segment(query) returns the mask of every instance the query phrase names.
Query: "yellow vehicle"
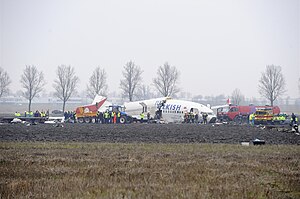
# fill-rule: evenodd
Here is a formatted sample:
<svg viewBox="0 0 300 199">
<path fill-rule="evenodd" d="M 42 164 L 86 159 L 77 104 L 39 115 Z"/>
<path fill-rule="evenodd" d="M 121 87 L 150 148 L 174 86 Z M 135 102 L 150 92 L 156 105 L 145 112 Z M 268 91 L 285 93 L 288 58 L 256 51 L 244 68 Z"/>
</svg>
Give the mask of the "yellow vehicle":
<svg viewBox="0 0 300 199">
<path fill-rule="evenodd" d="M 272 109 L 260 109 L 256 110 L 256 111 L 254 115 L 255 119 L 254 120 L 254 124 L 272 124 L 274 116 Z"/>
</svg>

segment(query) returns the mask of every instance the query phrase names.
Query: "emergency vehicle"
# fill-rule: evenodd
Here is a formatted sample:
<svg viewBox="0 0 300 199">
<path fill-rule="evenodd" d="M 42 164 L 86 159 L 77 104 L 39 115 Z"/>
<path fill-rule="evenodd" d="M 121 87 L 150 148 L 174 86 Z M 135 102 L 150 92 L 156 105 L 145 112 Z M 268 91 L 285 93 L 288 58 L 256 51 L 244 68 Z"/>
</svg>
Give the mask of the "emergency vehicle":
<svg viewBox="0 0 300 199">
<path fill-rule="evenodd" d="M 272 124 L 274 118 L 274 114 L 273 113 L 272 108 L 260 108 L 259 110 L 258 108 L 254 114 L 254 124 Z"/>
<path fill-rule="evenodd" d="M 279 114 L 280 112 L 280 108 L 277 106 L 257 106 L 253 105 L 245 106 L 240 106 L 234 105 L 228 104 L 230 105 L 223 106 L 219 108 L 217 108 L 217 119 L 220 121 L 233 121 L 238 122 L 242 121 L 243 122 L 247 122 L 250 114 L 255 113 L 257 109 L 258 110 L 267 109 L 271 109 L 273 115 L 274 114 Z"/>
</svg>

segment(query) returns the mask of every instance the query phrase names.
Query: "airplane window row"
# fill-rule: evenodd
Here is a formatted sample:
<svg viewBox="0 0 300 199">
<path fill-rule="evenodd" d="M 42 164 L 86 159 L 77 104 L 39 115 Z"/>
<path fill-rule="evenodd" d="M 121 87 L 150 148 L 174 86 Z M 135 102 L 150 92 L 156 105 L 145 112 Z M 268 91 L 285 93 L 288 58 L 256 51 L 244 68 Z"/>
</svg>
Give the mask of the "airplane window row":
<svg viewBox="0 0 300 199">
<path fill-rule="evenodd" d="M 164 110 L 163 113 L 172 113 L 183 114 L 183 111 L 167 110 Z"/>
</svg>

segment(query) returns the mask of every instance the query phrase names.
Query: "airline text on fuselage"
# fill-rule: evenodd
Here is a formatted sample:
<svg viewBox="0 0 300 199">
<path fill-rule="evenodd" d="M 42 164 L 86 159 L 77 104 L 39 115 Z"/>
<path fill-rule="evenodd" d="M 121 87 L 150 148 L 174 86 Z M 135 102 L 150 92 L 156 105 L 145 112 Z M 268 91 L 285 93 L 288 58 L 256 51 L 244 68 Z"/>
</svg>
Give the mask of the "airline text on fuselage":
<svg viewBox="0 0 300 199">
<path fill-rule="evenodd" d="M 161 109 L 166 110 L 180 111 L 181 107 L 181 105 L 175 104 L 163 104 L 165 105 L 161 107 Z M 160 101 L 156 101 L 155 104 L 158 108 L 159 106 L 159 104 L 163 103 Z"/>
</svg>

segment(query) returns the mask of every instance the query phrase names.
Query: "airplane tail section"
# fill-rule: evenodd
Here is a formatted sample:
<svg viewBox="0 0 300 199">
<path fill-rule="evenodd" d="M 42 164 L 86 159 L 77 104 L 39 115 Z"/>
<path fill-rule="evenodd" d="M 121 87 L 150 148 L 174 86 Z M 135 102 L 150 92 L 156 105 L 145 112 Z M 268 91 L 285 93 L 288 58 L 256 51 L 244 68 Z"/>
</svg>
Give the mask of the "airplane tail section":
<svg viewBox="0 0 300 199">
<path fill-rule="evenodd" d="M 97 95 L 96 95 L 92 103 L 93 104 L 104 102 L 102 104 L 106 101 L 107 98 L 103 96 Z"/>
</svg>

